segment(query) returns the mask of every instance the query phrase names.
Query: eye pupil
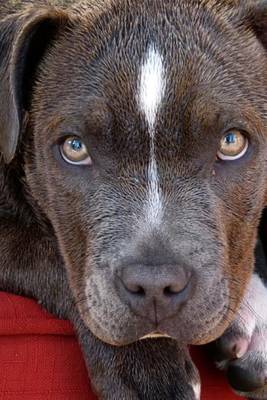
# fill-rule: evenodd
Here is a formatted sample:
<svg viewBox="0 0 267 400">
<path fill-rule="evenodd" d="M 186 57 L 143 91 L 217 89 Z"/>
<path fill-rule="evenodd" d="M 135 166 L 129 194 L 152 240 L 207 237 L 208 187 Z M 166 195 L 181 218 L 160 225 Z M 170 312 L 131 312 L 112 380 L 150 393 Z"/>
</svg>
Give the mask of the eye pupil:
<svg viewBox="0 0 267 400">
<path fill-rule="evenodd" d="M 71 146 L 72 150 L 77 151 L 77 152 L 81 150 L 83 146 L 81 141 L 77 139 L 73 139 L 71 142 Z"/>
<path fill-rule="evenodd" d="M 236 142 L 236 135 L 233 133 L 229 133 L 225 138 L 226 143 L 229 144 L 235 144 Z"/>
</svg>

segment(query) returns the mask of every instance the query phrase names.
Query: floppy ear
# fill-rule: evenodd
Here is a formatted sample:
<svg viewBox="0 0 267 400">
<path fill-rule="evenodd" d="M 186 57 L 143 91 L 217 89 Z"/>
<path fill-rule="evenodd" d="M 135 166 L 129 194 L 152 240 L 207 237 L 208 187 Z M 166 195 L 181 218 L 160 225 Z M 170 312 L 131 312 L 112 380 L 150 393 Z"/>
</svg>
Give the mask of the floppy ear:
<svg viewBox="0 0 267 400">
<path fill-rule="evenodd" d="M 51 7 L 35 8 L 32 6 L 22 13 L 10 15 L 4 19 L 0 21 L 0 151 L 6 163 L 10 162 L 14 156 L 22 127 L 25 114 L 29 106 L 30 98 L 30 90 L 32 87 L 36 69 L 45 51 L 48 47 L 52 40 L 56 37 L 59 27 L 67 22 L 67 17 L 66 13 L 55 8 Z"/>
<path fill-rule="evenodd" d="M 249 27 L 249 28 L 253 30 L 255 34 L 262 43 L 263 45 L 267 47 L 267 0 L 240 0 L 241 3 L 242 13 L 246 23 Z"/>
<path fill-rule="evenodd" d="M 262 44 L 267 51 L 267 0 L 241 0 L 245 10 L 245 21 L 248 26 L 254 33 L 258 39 Z M 265 206 L 267 207 L 267 191 L 266 189 L 265 196 Z M 266 220 L 267 216 L 267 208 L 264 214 L 264 220 Z"/>
<path fill-rule="evenodd" d="M 252 5 L 250 6 L 250 10 L 249 17 L 250 23 L 255 33 L 258 38 L 263 44 L 265 46 L 267 46 L 267 1 L 265 0 L 257 0 L 259 1 L 254 1 Z"/>
<path fill-rule="evenodd" d="M 251 8 L 251 14 L 250 21 L 256 35 L 261 42 L 267 50 L 267 0 L 258 0 L 255 5 Z M 265 213 L 264 214 L 264 218 L 263 216 L 265 223 L 267 220 L 267 207 Z M 267 192 L 266 190 L 265 197 L 265 206 L 266 208 L 267 206 Z M 265 231 L 266 233 L 266 228 Z"/>
</svg>

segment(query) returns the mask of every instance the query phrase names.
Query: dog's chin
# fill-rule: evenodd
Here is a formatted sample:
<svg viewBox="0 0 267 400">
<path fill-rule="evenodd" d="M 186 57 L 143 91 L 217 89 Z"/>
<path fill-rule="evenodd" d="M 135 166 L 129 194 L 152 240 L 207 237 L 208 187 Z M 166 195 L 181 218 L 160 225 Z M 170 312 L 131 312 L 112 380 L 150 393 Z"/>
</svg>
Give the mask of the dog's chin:
<svg viewBox="0 0 267 400">
<path fill-rule="evenodd" d="M 177 340 L 176 338 L 164 333 L 163 333 L 152 331 L 148 333 L 144 334 L 143 333 L 138 336 L 136 335 L 131 335 L 123 337 L 117 338 L 98 332 L 100 331 L 95 331 L 91 329 L 92 333 L 100 340 L 105 343 L 112 346 L 118 347 L 122 347 L 130 345 L 136 343 L 140 341 L 152 339 L 156 340 L 157 339 L 167 338 L 170 339 Z"/>
<path fill-rule="evenodd" d="M 131 326 L 131 329 L 111 331 L 108 329 L 103 329 L 96 323 L 83 318 L 84 323 L 89 329 L 93 335 L 101 341 L 109 345 L 117 347 L 122 347 L 130 345 L 135 343 L 141 341 L 148 339 L 156 339 L 167 338 L 172 339 L 177 341 L 178 339 L 173 335 L 169 332 L 155 329 L 155 327 L 150 324 L 148 324 L 152 326 L 140 327 L 139 325 L 139 329 L 136 329 L 136 326 Z"/>
<path fill-rule="evenodd" d="M 159 329 L 154 326 L 140 326 L 138 327 L 134 325 L 130 327 L 130 329 L 110 331 L 110 329 L 103 329 L 98 325 L 94 323 L 92 325 L 92 320 L 88 321 L 84 320 L 85 323 L 94 336 L 103 342 L 112 346 L 121 347 L 129 345 L 141 341 L 149 339 L 153 339 L 153 340 L 165 338 L 171 339 L 185 345 L 199 345 L 206 344 L 214 340 L 222 334 L 225 329 L 225 325 L 219 320 L 217 325 L 213 323 L 212 329 L 208 329 L 209 324 L 206 325 L 206 329 L 194 332 L 188 328 L 184 330 L 180 330 L 177 326 L 170 326 L 162 327 Z"/>
<path fill-rule="evenodd" d="M 116 321 L 99 320 L 85 309 L 80 309 L 80 314 L 85 324 L 92 334 L 100 340 L 105 343 L 113 346 L 120 347 L 126 346 L 147 339 L 155 339 L 168 338 L 176 341 L 184 345 L 199 345 L 206 344 L 214 340 L 222 334 L 227 327 L 227 320 L 229 321 L 228 311 L 229 307 L 225 306 L 212 313 L 206 319 L 200 320 L 191 320 L 187 317 L 182 321 L 179 317 L 166 319 L 157 325 L 147 318 L 138 318 L 134 315 L 133 318 L 125 319 L 125 323 L 116 324 Z"/>
<path fill-rule="evenodd" d="M 97 329 L 92 329 L 92 327 L 89 328 L 96 338 L 109 345 L 117 347 L 122 347 L 147 340 L 170 339 L 185 345 L 197 345 L 209 343 L 214 338 L 207 333 L 202 335 L 197 335 L 193 338 L 191 337 L 189 341 L 177 334 L 177 335 L 173 332 L 152 330 L 138 333 L 132 331 L 122 336 L 117 336 L 111 333 L 110 335 L 106 332 L 100 331 Z"/>
<path fill-rule="evenodd" d="M 141 337 L 140 337 L 133 340 L 127 339 L 119 341 L 116 341 L 110 338 L 105 337 L 101 336 L 97 336 L 99 340 L 109 345 L 116 347 L 121 347 L 128 346 L 135 343 L 140 342 L 147 340 L 148 340 L 171 339 L 177 341 L 177 339 L 166 334 L 162 334 L 157 332 L 152 332 Z"/>
</svg>

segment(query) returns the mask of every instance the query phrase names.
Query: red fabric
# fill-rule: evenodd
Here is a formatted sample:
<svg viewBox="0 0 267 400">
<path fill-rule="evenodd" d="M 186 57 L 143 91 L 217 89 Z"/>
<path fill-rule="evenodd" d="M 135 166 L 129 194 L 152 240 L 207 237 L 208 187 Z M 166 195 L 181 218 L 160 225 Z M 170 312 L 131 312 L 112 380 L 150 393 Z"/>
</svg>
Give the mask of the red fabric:
<svg viewBox="0 0 267 400">
<path fill-rule="evenodd" d="M 28 299 L 0 292 L 0 363 L 1 367 L 0 380 L 0 400 L 97 400 L 92 392 L 89 383 L 84 362 L 70 323 L 66 321 L 62 321 L 57 319 L 41 309 L 36 302 Z M 223 375 L 216 370 L 212 364 L 205 356 L 202 349 L 194 348 L 193 353 L 194 360 L 200 369 L 202 380 L 202 395 L 201 400 L 236 400 L 241 399 L 232 393 Z"/>
</svg>

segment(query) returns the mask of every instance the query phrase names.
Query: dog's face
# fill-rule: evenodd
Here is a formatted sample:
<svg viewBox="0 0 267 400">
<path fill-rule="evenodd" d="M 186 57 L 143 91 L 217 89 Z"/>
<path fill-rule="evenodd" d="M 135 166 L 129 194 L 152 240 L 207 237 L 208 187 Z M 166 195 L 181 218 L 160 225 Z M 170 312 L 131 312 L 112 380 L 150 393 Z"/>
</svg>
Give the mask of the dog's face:
<svg viewBox="0 0 267 400">
<path fill-rule="evenodd" d="M 29 125 L 23 139 L 25 143 L 24 158 L 27 184 L 31 194 L 52 225 L 67 269 L 71 288 L 83 319 L 93 333 L 101 339 L 112 344 L 123 345 L 155 333 L 172 337 L 188 343 L 204 343 L 221 334 L 238 308 L 253 267 L 254 249 L 258 222 L 265 203 L 266 169 L 266 118 L 267 56 L 259 34 L 253 28 L 249 12 L 236 2 L 194 1 L 117 1 L 72 11 L 66 24 L 59 28 L 48 50 L 44 52 L 35 74 L 36 79 L 29 107 Z"/>
</svg>

